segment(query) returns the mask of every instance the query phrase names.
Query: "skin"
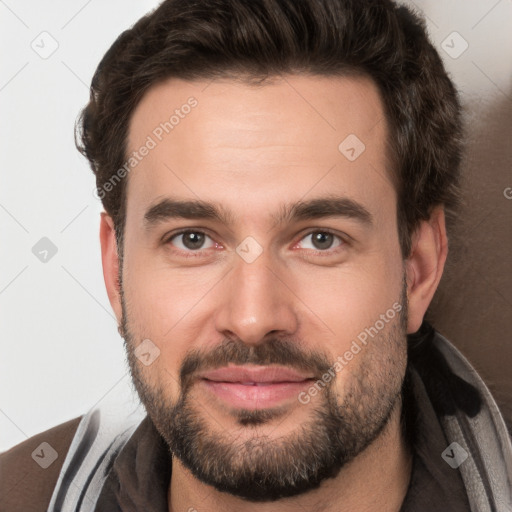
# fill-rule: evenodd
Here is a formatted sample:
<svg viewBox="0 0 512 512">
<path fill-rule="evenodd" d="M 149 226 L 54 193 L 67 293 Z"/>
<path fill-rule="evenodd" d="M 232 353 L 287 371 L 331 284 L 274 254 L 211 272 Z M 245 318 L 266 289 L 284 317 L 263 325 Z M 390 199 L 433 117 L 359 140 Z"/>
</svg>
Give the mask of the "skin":
<svg viewBox="0 0 512 512">
<path fill-rule="evenodd" d="M 128 152 L 136 151 L 155 128 L 193 95 L 199 103 L 129 174 L 122 279 L 130 330 L 137 343 L 149 337 L 161 353 L 151 365 L 139 368 L 145 383 L 162 391 L 166 400 L 176 401 L 179 394 L 179 366 L 191 349 L 210 350 L 230 336 L 250 345 L 262 344 L 271 331 L 297 341 L 302 350 L 319 350 L 332 361 L 346 352 L 359 333 L 370 326 L 400 298 L 405 271 L 408 302 L 407 333 L 416 332 L 441 278 L 448 249 L 443 208 L 434 208 L 429 220 L 421 223 L 412 238 L 412 254 L 404 261 L 400 252 L 396 216 L 397 197 L 387 168 L 386 151 L 387 128 L 378 91 L 369 79 L 289 76 L 259 88 L 230 80 L 193 82 L 171 79 L 151 88 L 137 107 L 130 122 Z M 337 474 L 309 492 L 272 503 L 250 503 L 200 482 L 175 458 L 169 492 L 169 511 L 249 511 L 314 510 L 332 511 L 399 511 L 410 478 L 411 458 L 399 431 L 400 403 L 377 439 Z M 235 437 L 240 442 L 261 434 L 277 441 L 311 418 L 312 408 L 292 399 L 283 404 L 283 415 L 256 428 L 240 429 L 228 408 L 196 385 L 194 403 L 211 429 Z M 282 204 L 334 194 L 356 200 L 372 214 L 372 227 L 347 217 L 331 217 L 276 225 L 270 215 L 278 213 Z M 143 221 L 146 210 L 165 196 L 211 201 L 231 211 L 237 219 L 227 225 L 213 220 L 170 219 L 147 230 Z M 370 344 L 333 380 L 333 389 L 340 401 L 366 365 L 393 361 L 392 386 L 399 386 L 405 372 L 406 334 L 397 346 Z M 100 229 L 103 269 L 109 299 L 120 324 L 122 319 L 118 252 L 111 218 L 103 212 Z M 171 234 L 182 228 L 194 228 L 208 233 L 201 255 L 187 258 L 182 236 L 168 241 Z M 350 133 L 365 143 L 365 151 L 352 163 L 337 148 Z M 250 264 L 238 255 L 235 248 L 249 235 L 264 249 L 260 256 Z M 322 255 L 312 241 L 311 233 L 327 228 L 340 237 Z"/>
</svg>

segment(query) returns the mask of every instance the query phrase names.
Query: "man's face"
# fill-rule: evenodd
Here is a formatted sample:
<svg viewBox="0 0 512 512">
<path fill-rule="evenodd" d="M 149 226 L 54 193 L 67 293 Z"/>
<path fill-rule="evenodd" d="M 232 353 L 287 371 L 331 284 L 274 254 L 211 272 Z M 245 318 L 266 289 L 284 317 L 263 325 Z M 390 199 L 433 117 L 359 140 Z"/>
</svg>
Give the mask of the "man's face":
<svg viewBox="0 0 512 512">
<path fill-rule="evenodd" d="M 396 224 L 396 194 L 386 167 L 386 122 L 377 89 L 368 79 L 292 76 L 258 87 L 226 80 L 209 83 L 170 80 L 148 90 L 129 123 L 128 155 L 145 145 L 152 147 L 129 174 L 122 274 L 122 324 L 133 380 L 147 411 L 174 454 L 198 478 L 215 487 L 252 500 L 275 499 L 304 492 L 339 470 L 379 435 L 397 405 L 406 364 L 406 303 L 403 266 Z M 169 201 L 210 203 L 213 208 L 175 208 Z M 180 120 L 166 133 L 162 126 L 178 108 Z M 292 210 L 291 206 L 321 200 L 312 207 Z M 134 350 L 143 342 L 144 354 L 140 361 Z M 182 108 L 191 96 L 198 102 L 191 108 Z M 215 208 L 221 216 L 210 215 Z"/>
</svg>

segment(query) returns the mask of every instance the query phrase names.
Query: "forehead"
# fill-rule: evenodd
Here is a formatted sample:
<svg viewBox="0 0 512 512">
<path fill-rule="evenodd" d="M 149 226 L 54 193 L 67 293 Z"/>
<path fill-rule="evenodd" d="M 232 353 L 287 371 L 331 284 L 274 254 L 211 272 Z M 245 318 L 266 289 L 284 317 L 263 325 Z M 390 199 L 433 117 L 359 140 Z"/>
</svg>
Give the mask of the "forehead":
<svg viewBox="0 0 512 512">
<path fill-rule="evenodd" d="M 248 216 L 258 210 L 260 216 L 267 212 L 272 216 L 272 206 L 299 199 L 308 194 L 334 192 L 372 202 L 380 195 L 395 196 L 390 180 L 387 157 L 387 129 L 381 100 L 377 88 L 371 80 L 363 77 L 326 77 L 293 75 L 275 78 L 272 82 L 257 86 L 233 80 L 195 81 L 169 79 L 149 89 L 133 113 L 130 121 L 127 145 L 127 159 L 136 152 L 138 156 L 128 176 L 127 210 L 141 220 L 148 207 L 158 199 L 167 196 L 209 200 L 227 206 L 242 202 Z"/>
</svg>

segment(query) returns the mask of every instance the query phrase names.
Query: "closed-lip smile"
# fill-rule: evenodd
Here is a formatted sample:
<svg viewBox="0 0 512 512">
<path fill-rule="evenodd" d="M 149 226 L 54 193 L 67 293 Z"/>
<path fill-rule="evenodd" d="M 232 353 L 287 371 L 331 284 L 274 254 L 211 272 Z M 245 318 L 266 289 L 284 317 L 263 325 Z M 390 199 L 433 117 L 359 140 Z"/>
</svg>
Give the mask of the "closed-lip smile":
<svg viewBox="0 0 512 512">
<path fill-rule="evenodd" d="M 288 399 L 297 397 L 299 393 L 315 376 L 284 366 L 268 366 L 242 365 L 240 366 L 228 366 L 206 371 L 199 373 L 198 377 L 208 390 L 221 400 L 236 408 L 255 409 L 269 408 L 278 405 Z"/>
</svg>

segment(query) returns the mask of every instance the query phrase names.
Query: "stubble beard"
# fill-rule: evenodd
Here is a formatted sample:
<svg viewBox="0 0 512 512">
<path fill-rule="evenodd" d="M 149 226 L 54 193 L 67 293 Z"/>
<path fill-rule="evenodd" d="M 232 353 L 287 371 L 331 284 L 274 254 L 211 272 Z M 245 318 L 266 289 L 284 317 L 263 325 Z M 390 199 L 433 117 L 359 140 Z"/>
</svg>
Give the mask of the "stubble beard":
<svg viewBox="0 0 512 512">
<path fill-rule="evenodd" d="M 180 368 L 180 393 L 177 401 L 170 400 L 164 390 L 149 384 L 140 362 L 134 354 L 136 337 L 128 330 L 129 320 L 122 292 L 123 317 L 120 332 L 124 338 L 133 384 L 150 418 L 173 454 L 198 480 L 219 490 L 252 502 L 268 502 L 305 493 L 318 487 L 325 479 L 336 477 L 342 468 L 375 441 L 383 431 L 400 402 L 405 367 L 407 312 L 407 300 L 405 283 L 400 300 L 402 308 L 398 315 L 363 348 L 360 356 L 364 358 L 357 374 L 352 372 L 346 376 L 343 396 L 338 397 L 333 387 L 334 379 L 319 392 L 316 400 L 296 406 L 304 408 L 306 419 L 295 427 L 285 436 L 272 436 L 272 432 L 294 412 L 295 408 L 287 414 L 279 409 L 237 410 L 232 413 L 236 423 L 236 430 L 222 430 L 194 397 L 194 374 L 199 368 L 224 366 L 229 362 L 237 364 L 283 364 L 297 369 L 314 368 L 320 376 L 332 365 L 323 354 L 317 352 L 305 354 L 292 342 L 274 339 L 264 344 L 249 346 L 240 341 L 227 340 L 208 353 L 195 352 L 187 354 Z M 241 429 L 245 430 L 239 441 L 235 441 Z"/>
</svg>

